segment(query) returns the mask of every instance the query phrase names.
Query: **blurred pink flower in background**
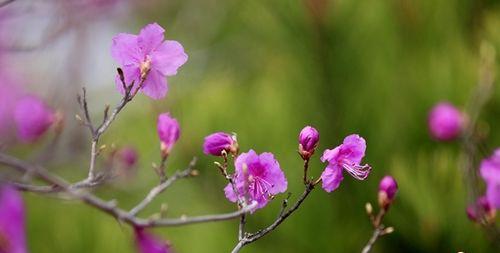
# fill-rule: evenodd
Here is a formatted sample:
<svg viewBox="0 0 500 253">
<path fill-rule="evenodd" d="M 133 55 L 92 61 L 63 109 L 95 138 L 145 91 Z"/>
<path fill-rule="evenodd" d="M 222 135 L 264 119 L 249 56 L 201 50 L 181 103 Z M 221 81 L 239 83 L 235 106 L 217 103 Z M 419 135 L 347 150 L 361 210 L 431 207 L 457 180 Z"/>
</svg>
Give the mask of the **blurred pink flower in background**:
<svg viewBox="0 0 500 253">
<path fill-rule="evenodd" d="M 482 177 L 486 183 L 486 197 L 489 203 L 493 205 L 495 208 L 500 209 L 500 147 L 494 151 L 492 156 L 488 158 L 483 160 L 480 166 L 480 173 Z"/>
<path fill-rule="evenodd" d="M 135 239 L 138 250 L 141 253 L 170 253 L 174 252 L 171 249 L 170 245 L 166 242 L 158 238 L 151 234 L 150 234 L 142 228 L 135 228 Z"/>
<path fill-rule="evenodd" d="M 478 200 L 473 204 L 468 206 L 466 210 L 466 213 L 469 219 L 475 222 L 479 220 L 479 209 L 480 209 L 487 219 L 495 220 L 494 219 L 496 214 L 496 210 L 495 209 L 490 203 L 487 199 L 486 196 L 482 196 L 478 198 Z"/>
<path fill-rule="evenodd" d="M 15 124 L 16 122 L 17 135 L 20 140 L 24 142 L 34 142 L 44 134 L 55 121 L 55 112 L 50 108 L 39 98 L 32 95 L 28 95 L 19 100 L 16 105 L 14 114 Z"/>
<path fill-rule="evenodd" d="M 343 178 L 343 170 L 345 170 L 355 178 L 359 180 L 363 180 L 367 178 L 371 170 L 370 165 L 360 165 L 362 159 L 365 155 L 366 146 L 366 142 L 363 138 L 356 134 L 352 134 L 345 138 L 342 144 L 333 149 L 329 149 L 325 150 L 321 159 L 322 162 L 328 162 L 328 165 L 321 175 L 323 189 L 328 192 L 331 192 L 338 188 Z"/>
<path fill-rule="evenodd" d="M 447 102 L 440 102 L 432 108 L 428 118 L 428 125 L 430 133 L 434 138 L 438 140 L 447 141 L 452 140 L 456 138 L 460 135 L 463 128 L 464 119 L 462 113 L 455 107 L 451 104 Z"/>
<path fill-rule="evenodd" d="M 257 201 L 258 204 L 256 208 L 257 209 L 264 207 L 268 202 L 271 197 L 279 193 L 286 192 L 288 184 L 284 174 L 273 154 L 266 152 L 259 155 L 253 150 L 249 150 L 249 152 L 240 154 L 235 161 L 235 173 L 233 177 L 235 182 L 237 193 L 235 193 L 231 184 L 228 184 L 224 189 L 226 198 L 233 202 L 237 202 L 240 199 L 248 198 L 249 202 Z"/>
<path fill-rule="evenodd" d="M 15 131 L 14 116 L 14 112 L 17 102 L 23 93 L 23 89 L 19 86 L 19 82 L 11 76 L 0 70 L 0 143 L 6 143 L 12 141 Z"/>
<path fill-rule="evenodd" d="M 23 200 L 20 194 L 13 188 L 7 185 L 0 185 L 0 253 L 27 253 L 25 229 L 25 216 Z"/>
<path fill-rule="evenodd" d="M 153 99 L 159 99 L 164 97 L 167 93 L 168 89 L 166 76 L 171 76 L 176 74 L 179 67 L 187 61 L 188 57 L 181 44 L 176 41 L 168 40 L 164 41 L 164 34 L 165 30 L 158 24 L 154 23 L 145 26 L 138 35 L 121 33 L 114 37 L 111 49 L 111 55 L 121 66 L 124 72 L 125 81 L 127 85 L 134 83 L 134 89 L 136 89 L 140 83 L 141 78 L 146 77 L 141 91 Z M 115 80 L 118 90 L 123 94 L 124 92 L 123 85 L 118 75 Z"/>
</svg>

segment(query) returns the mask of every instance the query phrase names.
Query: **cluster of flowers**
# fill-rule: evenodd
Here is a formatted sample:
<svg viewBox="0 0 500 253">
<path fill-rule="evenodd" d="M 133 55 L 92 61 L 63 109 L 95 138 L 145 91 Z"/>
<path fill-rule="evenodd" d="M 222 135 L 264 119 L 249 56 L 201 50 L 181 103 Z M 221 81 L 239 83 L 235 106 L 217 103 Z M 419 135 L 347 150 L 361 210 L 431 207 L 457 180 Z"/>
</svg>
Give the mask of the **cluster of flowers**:
<svg viewBox="0 0 500 253">
<path fill-rule="evenodd" d="M 120 34 L 114 37 L 110 53 L 121 66 L 123 74 L 116 77 L 117 88 L 123 95 L 131 90 L 135 93 L 139 91 L 154 99 L 164 98 L 168 90 L 166 77 L 176 74 L 178 69 L 187 61 L 187 55 L 179 42 L 164 40 L 164 29 L 155 23 L 143 28 L 138 35 L 128 34 Z M 240 154 L 236 135 L 223 132 L 216 132 L 205 137 L 203 148 L 204 154 L 222 157 L 226 160 L 229 154 L 234 158 L 234 173 L 228 175 L 230 183 L 224 188 L 225 197 L 230 201 L 244 204 L 257 203 L 253 212 L 266 206 L 274 196 L 287 190 L 288 183 L 282 168 L 272 153 L 266 152 L 259 154 L 251 149 Z M 366 140 L 355 133 L 344 138 L 343 143 L 334 148 L 324 150 L 320 160 L 327 164 L 320 177 L 315 180 L 308 179 L 304 175 L 304 183 L 310 187 L 320 183 L 326 192 L 331 192 L 337 189 L 344 178 L 344 170 L 357 180 L 365 180 L 371 172 L 371 166 L 362 163 L 366 149 Z M 5 185 L 0 187 L 0 252 L 26 252 L 24 224 L 24 210 L 21 197 L 18 192 L 9 186 Z M 16 108 L 13 116 L 6 115 L 11 107 L 0 106 L 0 120 L 8 122 L 8 117 L 14 117 L 17 124 L 18 134 L 21 140 L 33 141 L 39 138 L 57 119 L 57 114 L 39 99 L 33 96 L 26 96 L 16 100 Z M 179 122 L 168 113 L 161 113 L 157 120 L 157 130 L 162 158 L 167 158 L 181 134 Z M 145 253 L 163 253 L 170 252 L 170 245 L 142 228 L 134 228 L 138 251 Z M 298 151 L 301 157 L 307 164 L 314 154 L 319 142 L 319 132 L 311 126 L 307 126 L 300 131 Z M 393 177 L 385 176 L 379 184 L 379 205 L 386 211 L 394 199 L 397 189 L 397 184 Z M 118 153 L 123 162 L 131 166 L 137 162 L 137 154 L 133 148 L 125 148 Z M 15 96 L 7 96 L 0 99 L 1 103 Z M 125 88 L 125 83 L 132 85 Z M 0 95 L 9 94 L 2 91 Z"/>
<path fill-rule="evenodd" d="M 494 221 L 496 209 L 500 209 L 500 148 L 495 150 L 491 156 L 483 160 L 480 165 L 480 174 L 486 184 L 486 191 L 485 195 L 477 199 L 476 203 L 469 206 L 466 210 L 467 216 L 474 221 L 479 221 L 480 217 L 484 217 L 489 221 Z M 429 114 L 428 123 L 430 133 L 435 139 L 443 141 L 450 141 L 460 137 L 466 126 L 466 115 L 451 104 L 447 102 L 442 102 L 434 106 Z"/>
</svg>

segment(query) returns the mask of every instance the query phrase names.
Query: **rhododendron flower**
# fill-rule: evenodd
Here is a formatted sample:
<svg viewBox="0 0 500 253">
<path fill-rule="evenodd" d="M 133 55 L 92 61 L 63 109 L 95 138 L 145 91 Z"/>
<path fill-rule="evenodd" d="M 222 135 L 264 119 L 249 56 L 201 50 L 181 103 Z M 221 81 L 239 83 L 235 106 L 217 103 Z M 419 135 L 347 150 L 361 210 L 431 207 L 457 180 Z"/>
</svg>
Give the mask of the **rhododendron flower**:
<svg viewBox="0 0 500 253">
<path fill-rule="evenodd" d="M 17 135 L 19 139 L 25 142 L 31 142 L 35 141 L 45 133 L 48 129 L 54 122 L 56 118 L 53 110 L 48 107 L 42 100 L 35 96 L 30 95 L 21 99 L 17 102 L 14 114 L 17 131 Z"/>
<path fill-rule="evenodd" d="M 485 181 L 487 186 L 486 189 L 486 195 L 488 202 L 492 204 L 495 208 L 500 209 L 500 148 L 497 148 L 492 156 L 482 161 L 480 168 L 480 172 L 482 177 Z"/>
<path fill-rule="evenodd" d="M 442 102 L 434 106 L 430 113 L 428 118 L 428 122 L 429 130 L 432 136 L 438 140 L 448 141 L 454 139 L 459 136 L 462 130 L 464 120 L 461 112 L 451 104 L 446 102 Z"/>
<path fill-rule="evenodd" d="M 333 149 L 329 149 L 325 150 L 321 159 L 322 162 L 328 162 L 328 165 L 321 175 L 322 183 L 322 187 L 325 191 L 329 192 L 333 191 L 339 187 L 340 183 L 343 179 L 343 170 L 345 170 L 355 178 L 359 180 L 363 180 L 367 178 L 371 170 L 370 165 L 360 165 L 361 161 L 365 154 L 366 146 L 365 140 L 357 134 L 346 136 L 342 144 Z"/>
<path fill-rule="evenodd" d="M 481 209 L 481 211 L 486 216 L 484 217 L 488 220 L 494 220 L 496 214 L 496 210 L 491 205 L 485 196 L 481 196 L 473 205 L 468 206 L 466 210 L 466 213 L 469 219 L 473 221 L 478 221 L 479 217 L 478 210 Z"/>
<path fill-rule="evenodd" d="M 303 159 L 308 159 L 313 155 L 319 141 L 319 132 L 314 128 L 310 126 L 305 126 L 301 131 L 299 135 L 299 153 Z"/>
<path fill-rule="evenodd" d="M 384 176 L 379 185 L 379 191 L 378 196 L 379 206 L 386 209 L 388 208 L 394 199 L 396 193 L 398 189 L 398 186 L 396 180 L 391 176 Z"/>
<path fill-rule="evenodd" d="M 264 207 L 268 202 L 271 197 L 279 193 L 284 193 L 287 189 L 287 181 L 283 172 L 281 169 L 279 164 L 272 153 L 263 153 L 259 155 L 254 150 L 249 150 L 249 152 L 240 154 L 235 161 L 235 173 L 233 177 L 236 187 L 237 195 L 234 191 L 230 183 L 224 189 L 226 197 L 232 202 L 236 202 L 240 199 L 243 199 L 249 203 L 256 201 L 257 203 L 256 209 Z"/>
<path fill-rule="evenodd" d="M 166 242 L 145 231 L 144 229 L 140 228 L 135 228 L 135 239 L 137 247 L 140 253 L 169 253 L 173 252 L 171 249 L 170 245 Z"/>
<path fill-rule="evenodd" d="M 236 155 L 238 151 L 238 146 L 236 136 L 232 135 L 222 132 L 217 132 L 207 136 L 204 140 L 203 149 L 204 153 L 208 155 L 221 156 L 223 151 Z"/>
<path fill-rule="evenodd" d="M 0 253 L 27 253 L 25 231 L 25 217 L 23 201 L 20 194 L 16 190 L 9 186 L 6 185 L 0 186 Z"/>
<path fill-rule="evenodd" d="M 179 124 L 176 119 L 172 118 L 169 113 L 164 113 L 159 115 L 157 125 L 157 129 L 160 141 L 161 141 L 161 150 L 164 155 L 168 155 L 168 154 L 173 146 L 180 137 L 180 128 Z"/>
<path fill-rule="evenodd" d="M 141 81 L 141 78 L 146 77 L 142 88 L 142 92 L 154 99 L 159 99 L 164 97 L 168 90 L 166 76 L 171 76 L 176 74 L 179 67 L 187 61 L 188 57 L 180 43 L 176 41 L 168 40 L 164 40 L 164 34 L 165 30 L 158 24 L 154 23 L 145 26 L 138 35 L 121 33 L 113 38 L 111 50 L 112 57 L 120 64 L 124 74 L 125 82 L 128 86 L 134 82 L 133 91 L 137 88 Z M 123 85 L 118 75 L 115 79 L 116 85 L 119 91 L 124 95 Z"/>
</svg>

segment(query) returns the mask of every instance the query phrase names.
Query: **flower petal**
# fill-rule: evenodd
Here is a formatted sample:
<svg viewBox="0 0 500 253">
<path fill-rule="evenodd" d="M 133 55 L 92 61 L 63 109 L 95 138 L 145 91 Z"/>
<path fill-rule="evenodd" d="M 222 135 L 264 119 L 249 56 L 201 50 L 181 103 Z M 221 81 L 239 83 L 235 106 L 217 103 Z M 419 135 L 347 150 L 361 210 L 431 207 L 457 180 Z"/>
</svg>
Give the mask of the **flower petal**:
<svg viewBox="0 0 500 253">
<path fill-rule="evenodd" d="M 5 252 L 20 253 L 27 253 L 25 230 L 25 216 L 23 200 L 20 194 L 16 190 L 9 186 L 0 186 L 0 239 L 6 240 L 7 245 L 0 245 L 0 252 L 3 252 L 4 246 L 7 248 Z"/>
<path fill-rule="evenodd" d="M 168 88 L 166 78 L 159 72 L 155 70 L 151 70 L 148 74 L 147 76 L 144 84 L 142 90 L 143 93 L 154 99 L 159 99 L 163 98 L 167 94 Z"/>
<path fill-rule="evenodd" d="M 121 33 L 117 35 L 112 39 L 111 53 L 112 57 L 121 65 L 123 66 L 131 64 L 139 64 L 142 59 L 140 51 L 137 42 L 137 36 L 132 34 Z"/>
<path fill-rule="evenodd" d="M 152 68 L 153 68 L 161 72 L 162 74 L 167 76 L 176 75 L 178 68 L 184 64 L 188 59 L 188 55 L 184 51 L 184 49 L 180 43 L 176 41 L 168 40 L 160 45 L 152 54 Z"/>
<path fill-rule="evenodd" d="M 280 167 L 279 162 L 275 159 L 273 154 L 266 152 L 267 153 L 262 153 L 259 157 L 261 164 L 267 167 L 266 172 L 262 177 L 273 186 L 269 188 L 269 193 L 273 195 L 287 191 L 287 181 L 285 177 L 284 173 Z"/>
<path fill-rule="evenodd" d="M 500 207 L 500 185 L 499 183 L 495 184 L 492 183 L 488 184 L 486 190 L 486 194 L 488 202 L 492 205 L 497 209 L 499 209 Z"/>
<path fill-rule="evenodd" d="M 346 157 L 346 158 L 355 163 L 358 164 L 360 163 L 365 154 L 366 146 L 366 141 L 360 136 L 356 134 L 354 134 L 347 136 L 344 140 L 342 146 L 342 151 L 347 150 L 349 151 Z"/>
<path fill-rule="evenodd" d="M 343 179 L 342 168 L 338 166 L 334 165 L 328 165 L 323 172 L 321 176 L 322 182 L 322 188 L 327 192 L 331 192 L 337 189 Z"/>
<path fill-rule="evenodd" d="M 224 191 L 226 198 L 232 202 L 236 202 L 238 198 L 236 194 L 233 189 L 232 185 L 229 182 L 224 189 Z"/>
<path fill-rule="evenodd" d="M 160 26 L 156 23 L 146 25 L 144 28 L 142 28 L 138 36 L 137 41 L 138 46 L 143 54 L 145 55 L 149 54 L 158 47 L 159 47 L 164 39 L 164 34 L 165 30 Z"/>
</svg>

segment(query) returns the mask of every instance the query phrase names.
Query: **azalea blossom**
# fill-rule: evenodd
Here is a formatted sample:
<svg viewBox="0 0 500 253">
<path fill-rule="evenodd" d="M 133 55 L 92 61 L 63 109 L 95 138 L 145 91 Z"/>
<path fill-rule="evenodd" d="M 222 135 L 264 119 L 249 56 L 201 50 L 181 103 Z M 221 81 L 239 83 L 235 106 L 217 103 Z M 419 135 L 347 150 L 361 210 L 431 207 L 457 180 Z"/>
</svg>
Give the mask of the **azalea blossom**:
<svg viewBox="0 0 500 253">
<path fill-rule="evenodd" d="M 43 135 L 55 121 L 56 119 L 54 111 L 45 104 L 41 99 L 37 97 L 32 95 L 28 95 L 17 102 L 14 114 L 18 138 L 25 142 L 31 142 L 35 141 Z"/>
<path fill-rule="evenodd" d="M 5 253 L 27 253 L 25 229 L 25 216 L 23 200 L 20 194 L 16 190 L 9 186 L 6 185 L 0 186 L 0 252 Z"/>
<path fill-rule="evenodd" d="M 398 186 L 396 181 L 392 176 L 388 176 L 388 175 L 383 177 L 379 184 L 379 191 L 378 196 L 379 206 L 386 209 L 388 208 L 394 199 L 396 193 L 398 189 Z"/>
<path fill-rule="evenodd" d="M 438 140 L 446 141 L 455 139 L 460 135 L 463 127 L 464 120 L 461 112 L 455 107 L 451 104 L 447 102 L 442 102 L 434 106 L 429 115 L 428 120 L 428 124 L 429 130 L 432 136 Z"/>
<path fill-rule="evenodd" d="M 232 135 L 222 132 L 217 132 L 205 137 L 203 147 L 203 152 L 208 155 L 221 156 L 223 151 L 236 155 L 238 151 L 238 145 L 236 140 L 236 136 Z"/>
<path fill-rule="evenodd" d="M 486 183 L 486 197 L 489 203 L 493 206 L 498 209 L 500 208 L 500 147 L 494 151 L 492 156 L 488 158 L 483 160 L 480 166 L 480 173 L 482 177 Z"/>
<path fill-rule="evenodd" d="M 346 170 L 350 175 L 359 180 L 363 180 L 367 178 L 371 170 L 370 165 L 360 165 L 361 161 L 365 154 L 366 146 L 365 140 L 357 134 L 352 134 L 345 138 L 342 144 L 333 149 L 329 149 L 325 150 L 321 159 L 322 162 L 328 162 L 328 165 L 323 172 L 321 176 L 322 182 L 322 187 L 325 191 L 330 192 L 338 188 L 343 178 L 343 171 Z"/>
<path fill-rule="evenodd" d="M 158 135 L 161 142 L 161 150 L 164 155 L 168 155 L 173 146 L 180 137 L 180 127 L 178 121 L 174 118 L 171 117 L 169 113 L 163 113 L 158 116 L 157 129 Z"/>
<path fill-rule="evenodd" d="M 164 40 L 164 29 L 156 23 L 146 25 L 137 35 L 122 33 L 115 36 L 112 41 L 111 54 L 114 59 L 120 64 L 123 71 L 126 85 L 134 84 L 133 91 L 137 88 L 141 81 L 141 78 L 145 78 L 141 91 L 153 99 L 159 99 L 164 97 L 168 90 L 166 77 L 176 75 L 178 68 L 186 62 L 188 57 L 180 43 L 172 40 Z M 116 76 L 115 81 L 118 90 L 123 94 L 125 92 L 119 76 Z"/>
<path fill-rule="evenodd" d="M 317 147 L 319 140 L 319 132 L 314 128 L 310 126 L 305 126 L 301 131 L 299 135 L 299 153 L 303 159 L 309 159 L 314 153 L 316 147 Z"/>
<path fill-rule="evenodd" d="M 246 153 L 243 153 L 238 156 L 235 162 L 235 173 L 233 177 L 236 187 L 237 194 L 235 193 L 231 184 L 229 184 L 224 188 L 226 198 L 233 202 L 237 202 L 239 199 L 243 199 L 248 203 L 255 201 L 257 202 L 256 210 L 257 209 L 264 207 L 268 202 L 271 197 L 279 193 L 284 193 L 287 189 L 287 181 L 283 172 L 281 169 L 279 164 L 272 153 L 263 153 L 259 155 L 254 150 L 250 150 Z"/>
<path fill-rule="evenodd" d="M 166 242 L 160 239 L 149 233 L 142 228 L 135 228 L 135 239 L 138 250 L 141 253 L 169 253 L 173 252 L 170 245 Z"/>
</svg>

